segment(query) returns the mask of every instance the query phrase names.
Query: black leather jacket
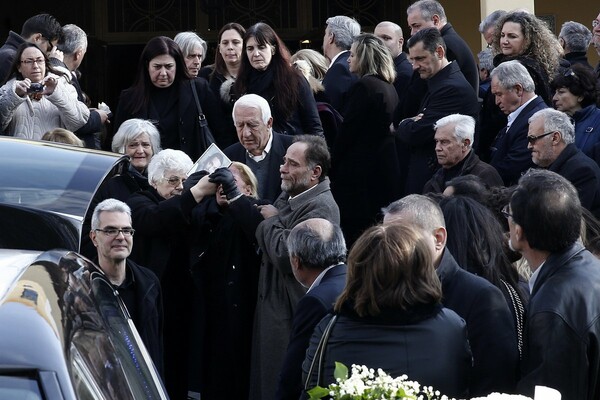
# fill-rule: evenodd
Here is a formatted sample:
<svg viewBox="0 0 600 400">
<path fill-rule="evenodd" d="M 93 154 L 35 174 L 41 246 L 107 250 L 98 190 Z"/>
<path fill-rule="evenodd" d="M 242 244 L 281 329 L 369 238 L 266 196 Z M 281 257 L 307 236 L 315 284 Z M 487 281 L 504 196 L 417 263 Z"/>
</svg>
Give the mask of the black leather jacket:
<svg viewBox="0 0 600 400">
<path fill-rule="evenodd" d="M 550 255 L 542 266 L 534 286 L 531 296 L 525 330 L 524 356 L 522 362 L 522 376 L 518 386 L 518 392 L 532 397 L 535 385 L 542 385 L 554 388 L 560 391 L 563 399 L 569 400 L 600 399 L 600 262 L 578 242 L 561 252 Z"/>
</svg>

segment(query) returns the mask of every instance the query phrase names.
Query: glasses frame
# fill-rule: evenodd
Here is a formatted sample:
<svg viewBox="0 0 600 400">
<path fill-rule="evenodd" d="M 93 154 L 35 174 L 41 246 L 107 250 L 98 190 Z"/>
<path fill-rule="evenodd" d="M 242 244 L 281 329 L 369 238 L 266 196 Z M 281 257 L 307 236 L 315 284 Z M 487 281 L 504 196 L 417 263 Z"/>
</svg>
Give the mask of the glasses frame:
<svg viewBox="0 0 600 400">
<path fill-rule="evenodd" d="M 20 63 L 28 66 L 33 67 L 34 64 L 37 64 L 38 66 L 45 65 L 46 61 L 45 59 L 38 60 L 36 59 L 27 59 L 25 60 L 21 60 Z"/>
<path fill-rule="evenodd" d="M 117 237 L 119 234 L 123 234 L 124 237 L 133 237 L 135 232 L 135 229 L 131 228 L 109 228 L 101 229 L 97 228 L 99 229 L 94 229 L 94 231 L 99 232 L 98 231 L 109 237 Z M 114 234 L 109 232 L 114 231 Z"/>
<path fill-rule="evenodd" d="M 509 211 L 509 203 L 502 208 L 501 213 L 505 218 L 510 219 L 508 218 L 513 218 L 513 216 Z"/>
<path fill-rule="evenodd" d="M 175 188 L 177 188 L 180 184 L 183 185 L 187 178 L 182 178 L 173 176 L 168 178 L 164 176 L 163 180 L 169 184 L 171 186 Z"/>
<path fill-rule="evenodd" d="M 600 25 L 600 21 L 596 19 L 595 18 L 592 22 L 592 27 L 595 28 L 599 25 Z"/>
<path fill-rule="evenodd" d="M 533 144 L 535 143 L 540 139 L 556 132 L 557 131 L 549 131 L 551 132 L 546 132 L 542 134 L 536 136 L 530 135 L 527 136 L 527 140 L 529 144 Z"/>
</svg>

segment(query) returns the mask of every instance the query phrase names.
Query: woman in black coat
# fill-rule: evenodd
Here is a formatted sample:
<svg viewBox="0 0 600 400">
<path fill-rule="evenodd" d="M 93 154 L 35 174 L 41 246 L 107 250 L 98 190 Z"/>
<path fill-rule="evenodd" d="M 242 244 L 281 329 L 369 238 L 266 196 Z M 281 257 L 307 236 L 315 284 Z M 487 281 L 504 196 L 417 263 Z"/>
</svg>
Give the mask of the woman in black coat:
<svg viewBox="0 0 600 400">
<path fill-rule="evenodd" d="M 246 56 L 242 58 L 242 64 L 233 91 L 238 98 L 245 94 L 253 93 L 261 96 L 269 102 L 273 117 L 273 130 L 281 134 L 293 135 L 308 134 L 323 136 L 323 131 L 315 100 L 309 85 L 302 75 L 291 66 L 289 50 L 271 27 L 264 23 L 257 23 L 248 29 L 244 37 L 244 47 Z"/>
<path fill-rule="evenodd" d="M 349 254 L 346 286 L 335 305 L 336 320 L 333 324 L 323 354 L 321 382 L 316 381 L 316 373 L 319 368 L 319 355 L 316 350 L 323 333 L 332 319 L 331 315 L 324 318 L 315 329 L 303 365 L 304 383 L 309 377 L 308 388 L 316 386 L 326 387 L 335 381 L 333 374 L 336 362 L 341 362 L 349 368 L 352 364 L 365 365 L 376 370 L 380 368 L 393 377 L 406 374 L 408 379 L 433 388 L 450 397 L 465 398 L 467 394 L 471 357 L 465 322 L 457 314 L 441 305 L 441 285 L 434 268 L 431 240 L 421 231 L 407 224 L 396 223 L 371 227 L 356 242 Z M 309 374 L 313 362 L 313 372 Z"/>
<path fill-rule="evenodd" d="M 171 399 L 185 399 L 189 390 L 199 392 L 199 356 L 202 343 L 201 337 L 192 334 L 192 321 L 201 318 L 202 313 L 201 306 L 196 300 L 197 289 L 192 282 L 190 257 L 191 251 L 190 239 L 194 234 L 191 223 L 193 210 L 203 198 L 212 195 L 216 192 L 216 186 L 208 181 L 208 176 L 204 177 L 188 190 L 183 190 L 183 184 L 193 163 L 186 154 L 178 150 L 166 149 L 154 156 L 149 165 L 148 170 L 149 189 L 132 195 L 127 202 L 131 208 L 133 225 L 136 230 L 133 248 L 130 258 L 137 263 L 151 269 L 159 278 L 163 292 L 164 317 L 164 356 L 165 386 Z"/>
<path fill-rule="evenodd" d="M 155 121 L 160 132 L 162 148 L 168 148 L 182 150 L 195 161 L 211 143 L 201 134 L 198 109 L 193 90 L 195 89 L 203 113 L 215 139 L 228 131 L 218 102 L 205 80 L 200 78 L 190 79 L 181 50 L 173 40 L 167 37 L 160 36 L 152 39 L 148 42 L 140 57 L 136 78 L 133 85 L 121 93 L 115 118 L 115 129 L 124 121 L 131 118 L 141 118 Z"/>
<path fill-rule="evenodd" d="M 392 56 L 382 40 L 371 34 L 362 34 L 357 37 L 351 47 L 349 59 L 350 71 L 360 76 L 359 80 L 351 87 L 347 96 L 344 118 L 340 131 L 335 140 L 332 151 L 331 190 L 340 209 L 341 225 L 347 243 L 352 244 L 363 230 L 377 222 L 380 209 L 400 197 L 401 174 L 394 137 L 389 128 L 398 99 L 393 83 L 396 75 Z"/>
</svg>

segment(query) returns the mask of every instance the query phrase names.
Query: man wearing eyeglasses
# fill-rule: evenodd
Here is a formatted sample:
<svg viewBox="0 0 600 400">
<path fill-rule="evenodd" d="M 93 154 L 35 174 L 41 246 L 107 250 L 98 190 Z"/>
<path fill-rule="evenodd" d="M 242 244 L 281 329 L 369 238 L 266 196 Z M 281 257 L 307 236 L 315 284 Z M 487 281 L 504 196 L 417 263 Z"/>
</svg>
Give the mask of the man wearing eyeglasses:
<svg viewBox="0 0 600 400">
<path fill-rule="evenodd" d="M 156 275 L 148 269 L 140 266 L 128 259 L 132 249 L 134 229 L 132 228 L 131 211 L 128 205 L 116 199 L 106 199 L 98 204 L 94 210 L 91 223 L 92 228 L 89 234 L 93 244 L 97 249 L 97 258 L 96 262 L 119 293 L 144 343 L 158 370 L 162 373 L 162 361 L 163 357 L 162 340 L 162 297 L 160 283 Z"/>
<path fill-rule="evenodd" d="M 570 181 L 577 189 L 582 206 L 589 210 L 596 216 L 600 216 L 600 168 L 596 163 L 577 148 L 574 143 L 575 137 L 574 127 L 568 115 L 560 111 L 548 108 L 537 112 L 529 120 L 529 129 L 527 139 L 533 163 L 541 167 L 557 173 Z"/>
<path fill-rule="evenodd" d="M 531 160 L 531 154 L 527 147 L 527 133 L 529 117 L 538 111 L 547 107 L 543 99 L 535 94 L 535 84 L 528 71 L 518 60 L 503 62 L 492 71 L 491 92 L 495 97 L 495 101 L 502 112 L 508 116 L 507 126 L 500 130 L 490 147 L 491 153 L 490 163 L 498 171 L 506 186 L 515 185 L 523 172 L 534 166 Z"/>
<path fill-rule="evenodd" d="M 17 52 L 17 48 L 23 43 L 28 42 L 36 44 L 42 51 L 49 55 L 55 48 L 61 33 L 61 25 L 54 17 L 48 14 L 38 14 L 26 20 L 22 27 L 22 30 L 20 35 L 15 32 L 11 31 L 5 43 L 0 49 L 0 81 L 4 81 L 9 72 Z"/>
<path fill-rule="evenodd" d="M 568 180 L 553 172 L 545 170 L 532 170 L 521 178 L 506 210 L 510 232 L 510 245 L 526 259 L 533 274 L 529 281 L 531 293 L 524 333 L 524 348 L 521 366 L 521 378 L 515 392 L 529 396 L 533 396 L 536 385 L 549 386 L 559 391 L 564 399 L 590 400 L 600 398 L 600 381 L 598 372 L 600 368 L 600 288 L 600 262 L 580 243 L 581 207 L 577 192 Z"/>
</svg>

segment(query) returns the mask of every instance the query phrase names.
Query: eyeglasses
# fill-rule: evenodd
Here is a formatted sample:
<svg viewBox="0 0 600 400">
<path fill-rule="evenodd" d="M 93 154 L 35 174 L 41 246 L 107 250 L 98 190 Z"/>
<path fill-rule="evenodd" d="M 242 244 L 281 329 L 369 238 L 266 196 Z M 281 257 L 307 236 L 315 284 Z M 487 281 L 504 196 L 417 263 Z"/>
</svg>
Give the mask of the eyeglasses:
<svg viewBox="0 0 600 400">
<path fill-rule="evenodd" d="M 177 187 L 185 182 L 186 178 L 182 178 L 174 176 L 165 179 L 168 183 L 168 184 L 174 187 Z"/>
<path fill-rule="evenodd" d="M 119 232 L 123 234 L 123 236 L 130 237 L 134 235 L 135 231 L 133 228 L 124 228 L 120 229 L 114 228 L 106 228 L 104 229 L 95 229 L 95 231 L 99 231 L 104 233 L 105 235 L 110 237 L 114 237 L 118 236 Z"/>
<path fill-rule="evenodd" d="M 537 136 L 532 136 L 534 135 L 527 136 L 527 139 L 528 143 L 533 144 L 538 140 L 544 137 L 552 134 L 556 132 L 557 131 L 550 131 L 552 132 L 547 132 Z"/>
<path fill-rule="evenodd" d="M 501 213 L 504 217 L 508 219 L 509 217 L 512 218 L 513 216 L 509 211 L 509 204 L 505 205 L 501 211 Z"/>
<path fill-rule="evenodd" d="M 40 65 L 44 65 L 45 63 L 45 59 L 24 59 L 26 60 L 22 60 L 21 63 L 26 65 L 31 66 L 34 64 Z"/>
<path fill-rule="evenodd" d="M 600 25 L 600 21 L 596 19 L 592 21 L 592 27 L 595 28 Z"/>
<path fill-rule="evenodd" d="M 570 68 L 564 72 L 564 76 L 567 77 L 572 77 L 577 81 L 579 81 L 579 79 L 577 75 L 576 76 L 575 72 Z"/>
</svg>

